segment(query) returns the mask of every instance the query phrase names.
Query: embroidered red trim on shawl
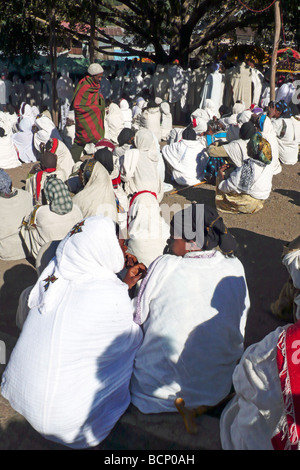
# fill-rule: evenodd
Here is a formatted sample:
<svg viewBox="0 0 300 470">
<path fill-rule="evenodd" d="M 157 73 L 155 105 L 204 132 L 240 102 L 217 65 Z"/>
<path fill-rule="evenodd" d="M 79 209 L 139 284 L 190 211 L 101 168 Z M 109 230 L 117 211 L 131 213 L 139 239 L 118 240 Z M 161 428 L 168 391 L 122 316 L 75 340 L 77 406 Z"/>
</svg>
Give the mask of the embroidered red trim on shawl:
<svg viewBox="0 0 300 470">
<path fill-rule="evenodd" d="M 286 421 L 278 433 L 272 439 L 272 445 L 275 450 L 297 450 L 300 443 L 300 353 L 300 322 L 290 326 L 280 334 L 277 344 L 277 365 L 283 398 Z"/>
</svg>

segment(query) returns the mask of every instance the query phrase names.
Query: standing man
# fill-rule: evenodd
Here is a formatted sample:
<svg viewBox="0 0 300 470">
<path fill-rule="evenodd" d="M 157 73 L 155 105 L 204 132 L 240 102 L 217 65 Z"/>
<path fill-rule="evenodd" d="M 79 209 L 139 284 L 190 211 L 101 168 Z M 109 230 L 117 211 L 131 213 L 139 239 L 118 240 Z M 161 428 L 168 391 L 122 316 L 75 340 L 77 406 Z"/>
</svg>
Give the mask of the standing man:
<svg viewBox="0 0 300 470">
<path fill-rule="evenodd" d="M 79 161 L 81 155 L 84 149 L 87 144 L 95 144 L 104 137 L 104 132 L 105 101 L 102 94 L 100 94 L 100 84 L 103 73 L 103 69 L 99 63 L 92 63 L 88 68 L 88 73 L 84 78 L 80 80 L 75 89 L 71 105 L 71 107 L 75 112 L 75 137 L 71 152 L 75 162 Z"/>
</svg>

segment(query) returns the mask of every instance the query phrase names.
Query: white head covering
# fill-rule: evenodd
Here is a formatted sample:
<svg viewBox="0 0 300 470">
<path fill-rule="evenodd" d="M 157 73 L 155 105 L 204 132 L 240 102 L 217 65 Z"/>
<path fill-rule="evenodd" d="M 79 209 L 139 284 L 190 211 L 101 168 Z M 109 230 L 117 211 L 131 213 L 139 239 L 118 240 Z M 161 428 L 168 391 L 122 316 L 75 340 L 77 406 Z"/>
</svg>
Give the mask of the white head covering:
<svg viewBox="0 0 300 470">
<path fill-rule="evenodd" d="M 236 119 L 237 123 L 242 124 L 249 121 L 252 115 L 252 112 L 249 110 L 245 110 L 241 112 L 236 116 Z"/>
<path fill-rule="evenodd" d="M 243 102 L 241 103 L 235 103 L 233 106 L 232 110 L 233 114 L 238 114 L 245 110 L 246 108 L 245 104 Z"/>
<path fill-rule="evenodd" d="M 88 74 L 92 76 L 102 73 L 104 71 L 101 65 L 97 63 L 92 63 L 88 68 Z"/>
<path fill-rule="evenodd" d="M 95 161 L 90 178 L 84 188 L 73 197 L 73 201 L 81 210 L 84 217 L 88 217 L 103 214 L 110 216 L 113 220 L 117 221 L 117 216 L 116 201 L 110 176 L 108 172 L 100 162 Z"/>
<path fill-rule="evenodd" d="M 204 119 L 200 117 L 197 117 L 192 120 L 194 132 L 195 130 L 196 134 L 199 134 L 207 131 L 207 121 Z"/>
<path fill-rule="evenodd" d="M 120 109 L 124 110 L 129 109 L 129 104 L 127 100 L 123 98 L 123 99 L 120 100 L 120 104 L 119 105 Z"/>
<path fill-rule="evenodd" d="M 41 143 L 45 143 L 51 138 L 57 138 L 58 140 L 62 140 L 62 139 L 54 123 L 51 119 L 44 115 L 40 115 L 42 116 L 37 117 L 35 121 L 35 125 L 37 126 L 38 130 L 34 135 L 34 145 L 37 150 L 40 151 L 40 145 Z"/>
</svg>

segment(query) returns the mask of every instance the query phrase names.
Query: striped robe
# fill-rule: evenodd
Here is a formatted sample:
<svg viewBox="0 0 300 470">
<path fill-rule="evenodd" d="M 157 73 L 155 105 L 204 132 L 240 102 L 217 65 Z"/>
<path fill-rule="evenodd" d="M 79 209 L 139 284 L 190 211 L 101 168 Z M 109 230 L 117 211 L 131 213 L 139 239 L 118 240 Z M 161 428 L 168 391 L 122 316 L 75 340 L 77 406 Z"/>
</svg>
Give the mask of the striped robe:
<svg viewBox="0 0 300 470">
<path fill-rule="evenodd" d="M 104 125 L 105 103 L 103 96 L 99 93 L 100 89 L 100 84 L 96 84 L 91 76 L 86 76 L 77 84 L 72 101 L 71 106 L 75 113 L 75 123 L 76 129 L 74 142 L 79 145 L 83 146 L 88 143 L 96 143 L 104 137 Z"/>
</svg>

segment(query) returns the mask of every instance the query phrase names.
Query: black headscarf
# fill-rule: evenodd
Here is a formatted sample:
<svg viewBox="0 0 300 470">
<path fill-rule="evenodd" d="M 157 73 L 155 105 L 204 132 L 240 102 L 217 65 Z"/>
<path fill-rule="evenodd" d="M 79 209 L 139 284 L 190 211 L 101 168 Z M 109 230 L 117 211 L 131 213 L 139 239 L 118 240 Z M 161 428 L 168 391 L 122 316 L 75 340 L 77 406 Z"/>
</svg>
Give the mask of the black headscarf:
<svg viewBox="0 0 300 470">
<path fill-rule="evenodd" d="M 112 153 L 107 147 L 105 147 L 96 151 L 94 155 L 94 159 L 101 163 L 106 169 L 107 170 L 109 174 L 111 174 L 114 168 L 113 158 Z"/>
<path fill-rule="evenodd" d="M 257 131 L 256 127 L 254 123 L 250 121 L 244 123 L 243 124 L 240 129 L 239 136 L 241 139 L 246 140 L 250 139 Z"/>
<path fill-rule="evenodd" d="M 182 139 L 187 140 L 196 140 L 196 134 L 193 128 L 188 126 L 189 127 L 186 127 L 182 133 Z"/>
<path fill-rule="evenodd" d="M 118 142 L 119 146 L 122 146 L 130 141 L 135 134 L 135 132 L 129 128 L 123 128 L 121 132 L 119 133 L 118 138 Z"/>
</svg>

